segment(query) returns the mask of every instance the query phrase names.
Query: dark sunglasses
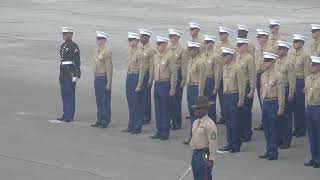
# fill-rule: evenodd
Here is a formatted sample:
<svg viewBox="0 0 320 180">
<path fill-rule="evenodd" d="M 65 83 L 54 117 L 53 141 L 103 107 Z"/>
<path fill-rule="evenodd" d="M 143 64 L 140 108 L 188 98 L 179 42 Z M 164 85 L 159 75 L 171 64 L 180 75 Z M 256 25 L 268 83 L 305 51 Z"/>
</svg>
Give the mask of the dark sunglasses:
<svg viewBox="0 0 320 180">
<path fill-rule="evenodd" d="M 269 25 L 269 28 L 273 28 L 279 25 Z"/>
<path fill-rule="evenodd" d="M 226 53 L 222 53 L 222 57 L 224 57 L 230 54 Z"/>
<path fill-rule="evenodd" d="M 319 63 L 313 63 L 310 65 L 315 66 L 320 65 Z"/>
<path fill-rule="evenodd" d="M 226 32 L 219 32 L 220 37 L 221 36 L 227 34 Z"/>
<path fill-rule="evenodd" d="M 305 42 L 304 41 L 300 40 L 293 40 L 293 43 Z"/>
<path fill-rule="evenodd" d="M 100 40 L 105 39 L 104 37 L 97 37 L 96 40 Z"/>
<path fill-rule="evenodd" d="M 172 38 L 177 36 L 178 35 L 170 34 L 169 33 L 169 38 Z"/>
<path fill-rule="evenodd" d="M 279 47 L 276 49 L 281 50 L 288 49 L 285 47 Z"/>
<path fill-rule="evenodd" d="M 207 43 L 214 42 L 210 40 L 206 40 L 205 39 L 204 44 L 209 44 Z"/>
<path fill-rule="evenodd" d="M 317 33 L 315 32 L 320 31 L 320 29 L 312 29 L 311 32 L 313 33 Z"/>
<path fill-rule="evenodd" d="M 129 43 L 130 42 L 134 40 L 138 40 L 134 38 L 128 38 Z"/>
<path fill-rule="evenodd" d="M 243 43 L 237 43 L 238 44 L 235 46 L 240 47 L 245 44 Z"/>
<path fill-rule="evenodd" d="M 159 46 L 165 43 L 166 42 L 156 42 L 156 45 Z"/>
</svg>

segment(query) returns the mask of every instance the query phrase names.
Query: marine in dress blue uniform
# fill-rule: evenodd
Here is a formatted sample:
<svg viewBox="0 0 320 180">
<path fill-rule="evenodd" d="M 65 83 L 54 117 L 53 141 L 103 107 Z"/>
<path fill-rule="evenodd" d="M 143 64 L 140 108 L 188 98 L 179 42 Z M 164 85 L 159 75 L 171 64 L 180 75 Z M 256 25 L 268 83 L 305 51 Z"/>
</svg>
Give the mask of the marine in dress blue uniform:
<svg viewBox="0 0 320 180">
<path fill-rule="evenodd" d="M 75 108 L 75 95 L 76 81 L 80 78 L 81 74 L 80 65 L 81 65 L 80 60 L 80 51 L 78 45 L 72 41 L 73 32 L 73 28 L 66 27 L 62 27 L 63 39 L 66 41 L 61 45 L 60 52 L 60 73 L 59 78 L 61 94 L 63 105 L 63 115 L 56 119 L 60 121 L 71 122 L 74 120 Z"/>
</svg>

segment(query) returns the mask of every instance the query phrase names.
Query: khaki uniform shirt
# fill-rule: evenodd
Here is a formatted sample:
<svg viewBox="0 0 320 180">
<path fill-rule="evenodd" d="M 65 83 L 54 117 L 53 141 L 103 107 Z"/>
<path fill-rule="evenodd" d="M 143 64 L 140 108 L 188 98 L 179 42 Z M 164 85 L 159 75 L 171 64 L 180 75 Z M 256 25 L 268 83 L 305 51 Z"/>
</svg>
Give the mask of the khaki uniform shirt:
<svg viewBox="0 0 320 180">
<path fill-rule="evenodd" d="M 264 59 L 263 51 L 264 52 L 265 52 L 266 46 L 264 47 L 260 47 L 256 49 L 255 58 L 256 72 L 258 73 L 262 73 L 263 71 L 262 67 Z"/>
<path fill-rule="evenodd" d="M 222 74 L 223 80 L 223 92 L 226 93 L 239 93 L 239 101 L 244 102 L 245 96 L 245 78 L 242 71 L 240 66 L 236 63 L 233 61 L 230 65 L 226 65 L 226 63 L 223 68 L 223 76 Z"/>
<path fill-rule="evenodd" d="M 112 56 L 112 52 L 110 51 L 105 47 L 101 49 L 99 49 L 94 53 L 94 57 L 93 70 L 95 74 L 105 74 L 107 77 L 108 83 L 111 83 L 112 81 L 113 71 Z"/>
<path fill-rule="evenodd" d="M 305 87 L 305 94 L 306 104 L 309 105 L 320 105 L 320 72 L 316 73 L 318 74 L 312 74 L 307 77 Z"/>
<path fill-rule="evenodd" d="M 143 67 L 143 59 L 141 58 L 139 58 L 139 53 L 140 53 L 138 48 L 133 48 L 135 49 L 130 49 L 128 52 L 128 56 L 127 73 L 129 74 L 133 73 L 135 74 L 139 74 L 138 86 L 137 87 L 141 89 L 142 88 L 145 71 L 145 69 Z"/>
<path fill-rule="evenodd" d="M 288 56 L 285 56 L 285 57 L 281 59 L 279 58 L 276 60 L 275 65 L 275 70 L 278 72 L 282 73 L 285 87 L 289 86 L 289 96 L 293 98 L 296 91 L 296 76 L 295 69 L 293 63 L 289 60 Z"/>
<path fill-rule="evenodd" d="M 203 61 L 200 56 L 198 56 L 193 59 L 190 56 L 190 60 L 188 61 L 187 76 L 186 83 L 189 84 L 194 84 L 198 85 L 198 87 L 199 91 L 198 96 L 202 96 L 204 91 L 205 82 L 206 78 L 205 65 Z"/>
<path fill-rule="evenodd" d="M 215 54 L 213 49 L 211 50 L 206 50 L 201 56 L 201 57 L 205 64 L 206 72 L 206 77 L 209 78 L 214 78 L 215 88 L 216 92 L 219 88 L 220 84 L 220 82 L 222 75 L 223 64 L 217 55 Z"/>
<path fill-rule="evenodd" d="M 254 60 L 255 58 L 255 47 L 253 43 L 249 42 L 248 47 L 248 52 L 253 58 Z"/>
<path fill-rule="evenodd" d="M 150 75 L 153 72 L 150 72 L 150 65 L 154 55 L 156 54 L 156 51 L 151 47 L 149 43 L 148 44 L 142 45 L 139 46 L 139 59 L 140 57 L 143 64 L 142 67 L 145 70 L 143 71 L 149 72 Z"/>
<path fill-rule="evenodd" d="M 215 51 L 214 52 L 220 57 L 222 57 L 222 52 L 221 47 L 234 48 L 230 42 L 228 41 L 226 42 L 217 44 L 216 46 L 215 44 Z M 222 58 L 221 59 L 222 61 Z"/>
<path fill-rule="evenodd" d="M 205 53 L 205 47 L 203 43 L 203 40 L 198 37 L 195 38 L 191 41 L 196 42 L 201 44 L 199 50 L 200 48 L 200 51 L 201 55 L 204 51 Z"/>
<path fill-rule="evenodd" d="M 150 80 L 159 81 L 170 81 L 171 85 L 171 91 L 174 92 L 175 92 L 176 87 L 177 75 L 177 71 L 175 62 L 172 58 L 168 52 L 168 50 L 165 50 L 165 52 L 161 53 L 162 54 L 158 53 L 153 57 L 153 60 L 150 66 L 150 71 L 152 72 L 150 75 Z"/>
<path fill-rule="evenodd" d="M 183 49 L 180 44 L 176 46 L 172 44 L 169 47 L 168 51 L 170 58 L 174 60 L 177 68 L 181 70 L 182 80 L 181 79 L 181 84 L 184 85 L 186 81 L 187 69 L 187 65 L 189 57 L 188 53 L 187 55 L 187 50 Z"/>
<path fill-rule="evenodd" d="M 310 56 L 304 53 L 303 49 L 296 51 L 290 54 L 289 59 L 293 62 L 297 78 L 305 78 L 309 75 L 311 66 L 311 61 Z"/>
<path fill-rule="evenodd" d="M 311 45 L 311 56 L 318 56 L 319 58 L 320 54 L 320 40 L 316 41 L 314 41 Z"/>
<path fill-rule="evenodd" d="M 277 43 L 278 45 L 277 41 L 280 40 L 281 40 L 280 34 L 279 34 L 275 36 L 273 35 L 269 36 L 267 43 L 266 52 L 275 53 L 277 52 Z"/>
<path fill-rule="evenodd" d="M 276 99 L 278 100 L 279 108 L 282 111 L 284 111 L 285 103 L 285 88 L 282 74 L 277 71 L 273 68 L 271 71 L 267 71 L 262 74 L 261 79 L 261 88 L 260 92 L 262 101 L 265 100 L 272 99 Z"/>
<path fill-rule="evenodd" d="M 207 116 L 204 117 L 200 119 L 198 119 L 193 123 L 192 132 L 192 137 L 190 143 L 193 149 L 200 149 L 209 148 L 210 156 L 209 155 L 209 160 L 215 160 L 216 156 L 217 147 L 217 128 L 214 122 Z"/>
<path fill-rule="evenodd" d="M 236 56 L 236 63 L 240 66 L 244 76 L 246 84 L 248 82 L 249 82 L 251 90 L 249 90 L 253 93 L 255 91 L 256 85 L 256 69 L 254 60 L 252 56 L 248 53 L 242 55 L 238 53 Z"/>
</svg>

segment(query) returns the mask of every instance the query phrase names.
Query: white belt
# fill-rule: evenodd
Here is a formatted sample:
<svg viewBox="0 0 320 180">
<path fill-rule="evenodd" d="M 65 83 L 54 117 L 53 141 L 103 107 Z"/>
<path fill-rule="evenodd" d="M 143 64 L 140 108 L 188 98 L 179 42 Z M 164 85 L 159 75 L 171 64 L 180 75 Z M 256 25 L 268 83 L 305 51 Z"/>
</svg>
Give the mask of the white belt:
<svg viewBox="0 0 320 180">
<path fill-rule="evenodd" d="M 63 65 L 69 65 L 74 63 L 71 61 L 65 61 L 60 63 Z"/>
</svg>

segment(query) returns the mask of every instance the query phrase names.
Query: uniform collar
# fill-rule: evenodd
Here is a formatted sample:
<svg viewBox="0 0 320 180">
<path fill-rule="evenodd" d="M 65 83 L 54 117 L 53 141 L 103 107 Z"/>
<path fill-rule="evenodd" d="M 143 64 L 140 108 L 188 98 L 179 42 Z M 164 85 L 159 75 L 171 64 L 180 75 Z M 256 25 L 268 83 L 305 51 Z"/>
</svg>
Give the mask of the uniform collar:
<svg viewBox="0 0 320 180">
<path fill-rule="evenodd" d="M 224 47 L 229 47 L 230 45 L 229 40 L 228 40 L 224 42 L 221 42 L 221 46 Z"/>
<path fill-rule="evenodd" d="M 195 42 L 201 43 L 200 40 L 199 36 L 196 37 L 192 40 Z"/>
<path fill-rule="evenodd" d="M 150 43 L 146 43 L 144 46 L 142 43 L 141 47 L 144 49 L 147 49 L 150 45 Z"/>
<path fill-rule="evenodd" d="M 287 54 L 286 56 L 285 56 L 281 58 L 279 56 L 279 62 L 282 63 L 286 61 L 288 56 Z"/>
<path fill-rule="evenodd" d="M 172 50 L 178 49 L 180 46 L 179 42 L 178 44 L 170 44 L 170 47 L 168 47 Z"/>
<path fill-rule="evenodd" d="M 300 49 L 295 51 L 295 54 L 296 56 L 300 56 L 303 52 L 303 48 Z"/>
<path fill-rule="evenodd" d="M 210 55 L 214 54 L 214 48 L 208 50 L 206 49 L 205 53 L 206 55 Z"/>
<path fill-rule="evenodd" d="M 206 115 L 198 120 L 201 122 L 203 122 L 207 120 L 208 119 L 208 115 Z"/>
</svg>

